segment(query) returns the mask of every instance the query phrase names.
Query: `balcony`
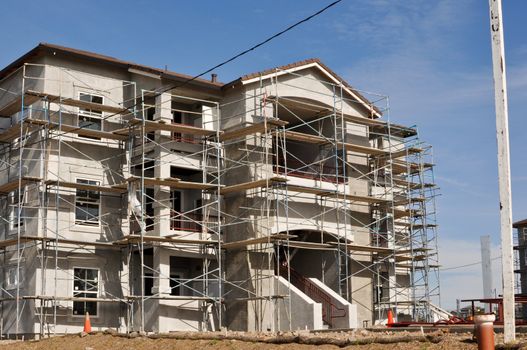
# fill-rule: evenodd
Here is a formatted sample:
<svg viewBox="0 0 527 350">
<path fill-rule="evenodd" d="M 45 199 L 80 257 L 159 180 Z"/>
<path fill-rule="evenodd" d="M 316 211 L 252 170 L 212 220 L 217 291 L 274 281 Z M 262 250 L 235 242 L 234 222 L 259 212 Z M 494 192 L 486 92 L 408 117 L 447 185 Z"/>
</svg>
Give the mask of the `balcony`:
<svg viewBox="0 0 527 350">
<path fill-rule="evenodd" d="M 196 144 L 201 145 L 203 140 L 202 136 L 194 134 L 187 134 L 179 132 L 171 132 L 171 137 L 173 141 L 181 143 Z M 194 124 L 189 124 L 175 122 L 170 123 L 174 126 L 188 127 L 193 128 L 197 128 Z"/>
<path fill-rule="evenodd" d="M 209 215 L 207 220 L 204 220 L 204 215 L 197 213 L 181 213 L 172 209 L 170 217 L 170 229 L 175 231 L 198 232 L 214 233 L 217 229 L 217 223 L 218 217 Z"/>
</svg>

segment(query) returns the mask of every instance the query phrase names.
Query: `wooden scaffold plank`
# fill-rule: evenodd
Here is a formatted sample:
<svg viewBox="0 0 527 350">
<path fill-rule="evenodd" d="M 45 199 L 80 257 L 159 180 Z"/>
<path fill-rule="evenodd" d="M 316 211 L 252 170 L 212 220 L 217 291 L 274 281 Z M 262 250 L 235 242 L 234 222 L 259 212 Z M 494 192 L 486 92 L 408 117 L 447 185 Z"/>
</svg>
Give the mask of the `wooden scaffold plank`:
<svg viewBox="0 0 527 350">
<path fill-rule="evenodd" d="M 89 191 L 93 191 L 113 193 L 123 193 L 127 191 L 127 188 L 121 184 L 113 186 L 93 185 L 82 183 L 71 182 L 59 180 L 49 180 L 44 183 L 47 185 L 68 188 L 83 190 Z"/>
<path fill-rule="evenodd" d="M 25 176 L 20 179 L 16 178 L 13 180 L 2 185 L 0 185 L 0 194 L 7 194 L 19 188 L 19 186 L 25 186 L 31 183 L 35 183 L 40 181 L 42 179 L 38 177 Z"/>
<path fill-rule="evenodd" d="M 183 181 L 177 178 L 146 178 L 146 177 L 142 179 L 146 187 L 157 186 L 165 186 L 177 189 L 185 189 L 208 190 L 212 190 L 217 189 L 218 185 L 216 184 L 201 183 L 197 182 Z M 127 182 L 141 181 L 141 177 L 133 176 L 129 178 L 128 177 Z"/>
<path fill-rule="evenodd" d="M 343 148 L 347 151 L 349 151 L 366 155 L 375 156 L 389 156 L 389 152 L 384 150 L 371 147 L 349 143 L 344 142 L 340 142 L 338 143 L 339 147 Z"/>
<path fill-rule="evenodd" d="M 286 126 L 288 122 L 276 119 L 268 119 L 266 121 L 254 124 L 241 128 L 224 132 L 220 137 L 220 141 L 227 141 L 239 138 L 257 133 L 268 132 L 273 130 L 277 127 Z"/>
<path fill-rule="evenodd" d="M 147 236 L 142 237 L 143 242 L 152 243 L 168 243 L 172 244 L 193 245 L 216 245 L 220 242 L 213 240 L 187 239 L 183 238 L 171 237 Z M 135 244 L 141 242 L 141 236 L 132 234 L 131 235 L 127 235 L 120 239 L 114 242 L 114 244 L 119 245 Z"/>
<path fill-rule="evenodd" d="M 321 136 L 314 135 L 293 131 L 287 130 L 284 132 L 278 132 L 279 135 L 283 135 L 284 138 L 288 140 L 297 141 L 307 143 L 316 144 L 318 145 L 327 144 L 331 142 L 327 139 Z"/>
<path fill-rule="evenodd" d="M 225 249 L 237 249 L 245 247 L 251 245 L 266 243 L 273 243 L 277 241 L 282 241 L 284 240 L 297 238 L 297 235 L 278 234 L 274 234 L 267 237 L 262 237 L 243 240 L 239 241 L 223 243 L 222 248 Z"/>
<path fill-rule="evenodd" d="M 288 180 L 282 177 L 273 177 L 268 179 L 262 179 L 243 183 L 227 186 L 226 186 L 220 190 L 220 194 L 224 195 L 229 193 L 238 192 L 258 188 L 265 187 L 269 184 L 270 185 L 274 185 L 278 183 L 284 183 Z"/>
<path fill-rule="evenodd" d="M 328 195 L 322 195 L 329 198 L 332 198 L 338 200 L 348 200 L 352 202 L 356 202 L 372 204 L 386 204 L 391 203 L 391 201 L 386 199 L 379 198 L 371 196 L 367 196 L 347 194 L 335 192 L 332 193 Z"/>
<path fill-rule="evenodd" d="M 216 134 L 216 130 L 211 130 L 189 125 L 174 123 L 170 124 L 163 121 L 159 121 L 143 120 L 136 118 L 134 118 L 129 121 L 129 126 L 138 126 L 144 123 L 145 132 L 164 131 L 168 131 L 174 133 L 188 134 L 204 136 L 211 136 Z M 132 128 L 126 127 L 113 131 L 114 134 L 124 136 L 128 135 L 131 132 L 140 132 L 140 128 Z"/>
<path fill-rule="evenodd" d="M 76 107 L 106 112 L 116 114 L 132 114 L 129 110 L 123 107 L 118 107 L 95 103 L 94 102 L 84 101 L 78 99 L 63 97 L 56 95 L 38 91 L 28 90 L 25 94 L 26 98 L 36 98 L 36 100 L 41 99 L 46 99 L 50 102 L 57 104 L 61 104 Z"/>
</svg>

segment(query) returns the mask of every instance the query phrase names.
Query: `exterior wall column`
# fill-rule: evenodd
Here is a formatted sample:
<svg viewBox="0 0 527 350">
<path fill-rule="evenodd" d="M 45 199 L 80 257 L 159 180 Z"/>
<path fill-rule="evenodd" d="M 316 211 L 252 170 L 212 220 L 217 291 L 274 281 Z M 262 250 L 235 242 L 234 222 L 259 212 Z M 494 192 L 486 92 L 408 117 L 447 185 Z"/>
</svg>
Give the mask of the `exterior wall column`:
<svg viewBox="0 0 527 350">
<path fill-rule="evenodd" d="M 161 247 L 154 247 L 153 250 L 153 267 L 155 271 L 154 276 L 155 277 L 153 290 L 154 294 L 169 295 L 171 291 L 170 288 L 170 283 L 169 279 L 170 275 L 170 255 L 168 250 Z"/>
<path fill-rule="evenodd" d="M 154 211 L 155 219 L 154 234 L 157 236 L 165 236 L 169 234 L 170 230 L 170 216 L 171 212 L 170 193 L 170 188 L 166 186 L 154 186 Z M 160 145 L 167 141 L 172 137 L 170 131 L 155 131 L 155 140 L 156 144 L 154 154 L 155 163 L 154 176 L 157 178 L 166 178 L 170 177 L 170 165 L 163 162 L 167 160 L 167 152 L 163 150 Z M 168 124 L 172 123 L 171 100 L 171 93 L 163 93 L 156 97 L 155 104 L 155 114 L 154 119 Z"/>
</svg>

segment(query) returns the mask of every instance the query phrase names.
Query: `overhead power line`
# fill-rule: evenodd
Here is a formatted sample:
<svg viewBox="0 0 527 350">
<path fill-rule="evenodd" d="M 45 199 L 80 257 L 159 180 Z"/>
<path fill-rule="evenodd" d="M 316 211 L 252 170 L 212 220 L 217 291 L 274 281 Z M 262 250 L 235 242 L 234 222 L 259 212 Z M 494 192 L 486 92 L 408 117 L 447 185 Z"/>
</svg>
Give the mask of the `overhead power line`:
<svg viewBox="0 0 527 350">
<path fill-rule="evenodd" d="M 218 64 L 211 68 L 206 70 L 198 75 L 193 77 L 182 83 L 178 88 L 206 74 L 211 72 L 216 69 L 221 67 L 254 50 L 262 46 L 276 38 L 284 34 L 298 26 L 308 21 L 321 14 L 330 8 L 342 1 L 343 0 L 338 0 L 333 2 L 309 16 L 291 25 L 285 29 L 273 35 L 251 47 Z"/>
<path fill-rule="evenodd" d="M 207 74 L 251 52 L 277 38 L 281 36 L 300 25 L 307 22 L 316 17 L 344 0 L 336 0 L 321 9 L 289 26 L 281 31 L 276 33 L 245 50 L 240 52 L 218 64 L 204 71 L 203 72 L 188 79 L 179 84 L 173 84 L 155 91 L 154 98 L 168 91 L 182 87 L 206 74 Z M 136 102 L 131 106 L 122 108 L 128 110 L 133 113 L 131 109 L 141 104 L 140 102 Z M 80 126 L 76 130 L 71 130 L 68 132 L 73 132 L 84 129 L 90 126 L 88 122 L 86 125 Z M 101 119 L 104 121 L 111 117 L 121 113 L 113 113 Z"/>
<path fill-rule="evenodd" d="M 467 267 L 474 266 L 478 265 L 482 263 L 482 261 L 478 261 L 478 262 L 471 263 L 457 266 L 444 268 L 440 268 L 440 271 L 444 271 L 458 269 Z M 501 259 L 501 256 L 493 258 L 490 260 L 492 261 Z"/>
</svg>

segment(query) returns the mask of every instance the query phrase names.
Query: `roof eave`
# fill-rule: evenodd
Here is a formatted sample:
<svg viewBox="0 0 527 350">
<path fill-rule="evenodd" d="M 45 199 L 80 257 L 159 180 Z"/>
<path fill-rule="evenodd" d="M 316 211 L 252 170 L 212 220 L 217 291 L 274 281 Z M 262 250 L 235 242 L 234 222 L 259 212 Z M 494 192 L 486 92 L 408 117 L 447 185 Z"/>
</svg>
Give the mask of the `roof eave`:
<svg viewBox="0 0 527 350">
<path fill-rule="evenodd" d="M 41 43 L 17 59 L 0 71 L 0 80 L 18 69 L 23 65 L 38 55 L 51 54 L 55 54 L 58 52 L 93 62 L 101 62 L 105 64 L 127 69 L 131 68 L 159 75 L 161 78 L 181 82 L 186 82 L 194 77 L 187 75 L 146 66 L 122 60 L 112 57 L 86 51 L 74 49 L 46 43 Z M 195 86 L 220 91 L 223 85 L 221 82 L 211 82 L 201 78 L 193 79 L 191 84 Z"/>
<path fill-rule="evenodd" d="M 273 76 L 285 74 L 312 67 L 316 67 L 337 84 L 342 84 L 344 90 L 360 102 L 364 108 L 372 112 L 372 118 L 380 118 L 382 115 L 382 111 L 375 106 L 366 98 L 328 67 L 317 58 L 313 58 L 272 69 L 268 69 L 260 72 L 246 75 L 224 85 L 223 90 L 241 85 L 245 85 L 250 84 L 261 79 L 268 79 Z"/>
</svg>

